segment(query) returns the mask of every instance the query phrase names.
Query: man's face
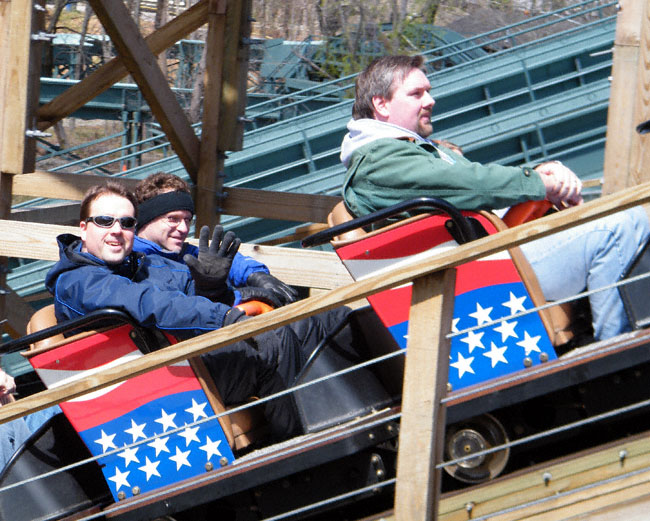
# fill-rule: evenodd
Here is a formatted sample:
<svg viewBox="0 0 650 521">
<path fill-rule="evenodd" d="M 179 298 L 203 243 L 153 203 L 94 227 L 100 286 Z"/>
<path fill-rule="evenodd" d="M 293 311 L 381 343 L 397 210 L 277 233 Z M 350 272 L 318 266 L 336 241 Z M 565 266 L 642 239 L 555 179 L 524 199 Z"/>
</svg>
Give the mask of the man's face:
<svg viewBox="0 0 650 521">
<path fill-rule="evenodd" d="M 186 210 L 176 210 L 162 215 L 151 221 L 141 228 L 138 234 L 140 237 L 157 244 L 164 249 L 176 253 L 180 253 L 185 240 L 188 234 L 191 221 L 193 216 L 192 213 Z"/>
<path fill-rule="evenodd" d="M 99 226 L 92 221 L 80 223 L 80 231 L 83 244 L 82 251 L 87 252 L 104 261 L 108 264 L 119 264 L 132 252 L 135 229 L 123 229 L 117 219 L 109 228 Z M 122 217 L 134 217 L 135 213 L 134 207 L 128 199 L 114 194 L 106 194 L 100 196 L 91 203 L 89 210 L 89 217 L 106 216 L 114 217 L 118 219 Z"/>
<path fill-rule="evenodd" d="M 432 111 L 435 101 L 429 93 L 431 85 L 426 76 L 420 69 L 412 69 L 401 83 L 397 85 L 390 100 L 380 97 L 373 98 L 376 119 L 396 125 L 416 133 L 421 136 L 427 138 L 433 131 L 431 120 Z"/>
</svg>

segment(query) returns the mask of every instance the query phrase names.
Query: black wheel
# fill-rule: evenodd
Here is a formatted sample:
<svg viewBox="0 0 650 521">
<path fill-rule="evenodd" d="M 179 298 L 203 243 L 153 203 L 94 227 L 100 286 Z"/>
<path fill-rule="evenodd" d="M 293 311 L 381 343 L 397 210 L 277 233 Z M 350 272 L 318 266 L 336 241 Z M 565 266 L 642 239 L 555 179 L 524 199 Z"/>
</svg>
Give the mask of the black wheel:
<svg viewBox="0 0 650 521">
<path fill-rule="evenodd" d="M 453 425 L 448 427 L 445 442 L 445 461 L 452 461 L 502 445 L 509 441 L 505 430 L 499 421 L 488 413 Z M 466 483 L 475 484 L 485 482 L 498 476 L 506 466 L 510 453 L 509 447 L 495 452 L 474 456 L 444 467 L 446 472 L 456 479 Z"/>
</svg>

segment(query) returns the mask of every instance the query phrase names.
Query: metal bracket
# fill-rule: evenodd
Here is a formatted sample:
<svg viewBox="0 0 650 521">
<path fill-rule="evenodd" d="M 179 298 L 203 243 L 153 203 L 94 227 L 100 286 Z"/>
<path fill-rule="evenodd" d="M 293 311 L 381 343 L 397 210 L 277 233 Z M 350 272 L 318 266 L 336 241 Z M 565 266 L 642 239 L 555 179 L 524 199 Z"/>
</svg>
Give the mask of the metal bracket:
<svg viewBox="0 0 650 521">
<path fill-rule="evenodd" d="M 54 34 L 46 33 L 42 31 L 37 32 L 39 33 L 33 34 L 31 36 L 31 40 L 38 41 L 49 41 L 53 39 L 56 35 Z"/>
<path fill-rule="evenodd" d="M 41 138 L 50 137 L 53 135 L 50 133 L 48 133 L 37 130 L 30 129 L 25 131 L 25 135 L 30 138 Z"/>
</svg>

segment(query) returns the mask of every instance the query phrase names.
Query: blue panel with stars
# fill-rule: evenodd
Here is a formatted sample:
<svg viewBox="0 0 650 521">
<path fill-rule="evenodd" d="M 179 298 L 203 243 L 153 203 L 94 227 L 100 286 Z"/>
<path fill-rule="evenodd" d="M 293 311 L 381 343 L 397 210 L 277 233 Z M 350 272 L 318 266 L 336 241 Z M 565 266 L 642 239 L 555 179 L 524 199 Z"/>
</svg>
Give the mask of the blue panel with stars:
<svg viewBox="0 0 650 521">
<path fill-rule="evenodd" d="M 482 328 L 467 332 L 452 338 L 449 374 L 449 382 L 455 390 L 524 369 L 524 359 L 528 358 L 533 366 L 541 363 L 540 356 L 549 360 L 557 358 L 538 313 L 534 312 Z M 473 290 L 456 296 L 455 301 L 453 330 L 457 332 L 496 320 L 534 307 L 522 282 L 499 284 Z"/>
<path fill-rule="evenodd" d="M 135 486 L 142 493 L 205 473 L 208 461 L 215 468 L 220 468 L 222 457 L 231 463 L 234 457 L 217 419 L 191 426 L 194 422 L 215 415 L 203 391 L 195 390 L 171 394 L 150 402 L 113 420 L 80 432 L 81 437 L 94 455 L 99 455 L 125 448 L 98 460 L 114 498 L 118 501 L 118 493 L 123 493 L 124 497 L 131 497 Z M 144 440 L 148 441 L 129 448 L 125 447 Z M 157 434 L 165 434 L 153 439 Z M 182 427 L 179 431 L 171 432 Z"/>
</svg>

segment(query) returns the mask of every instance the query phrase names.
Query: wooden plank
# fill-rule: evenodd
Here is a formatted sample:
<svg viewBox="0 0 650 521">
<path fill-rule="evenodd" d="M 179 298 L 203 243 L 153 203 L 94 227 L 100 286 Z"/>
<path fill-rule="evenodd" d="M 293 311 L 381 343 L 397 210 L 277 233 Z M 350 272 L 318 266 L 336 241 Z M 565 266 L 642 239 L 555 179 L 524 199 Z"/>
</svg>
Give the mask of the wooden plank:
<svg viewBox="0 0 650 521">
<path fill-rule="evenodd" d="M 126 76 L 128 72 L 120 57 L 111 60 L 78 83 L 69 88 L 63 93 L 39 109 L 37 113 L 39 130 L 44 130 L 77 110 Z M 205 23 L 207 14 L 208 0 L 200 0 L 200 1 L 171 21 L 147 37 L 145 41 L 153 54 L 158 54 Z"/>
<path fill-rule="evenodd" d="M 351 278 L 334 252 L 315 251 L 250 244 L 242 244 L 239 251 L 245 255 L 251 256 L 267 265 L 273 274 L 287 283 L 293 285 L 314 288 L 330 289 L 350 282 Z M 0 229 L 3 239 L 0 243 L 0 256 L 48 260 L 59 260 L 58 248 L 55 239 L 58 234 L 66 233 L 79 234 L 79 226 L 67 226 L 0 220 Z M 198 244 L 198 240 L 192 238 L 191 243 Z"/>
<path fill-rule="evenodd" d="M 219 128 L 218 145 L 219 150 L 242 150 L 243 144 L 244 122 L 240 119 L 245 114 L 249 47 L 251 27 L 251 0 L 228 0 L 228 5 L 225 42 L 226 44 L 221 98 L 222 102 Z"/>
<path fill-rule="evenodd" d="M 416 278 L 460 265 L 497 252 L 512 246 L 535 240 L 556 231 L 633 206 L 650 202 L 650 182 L 640 185 L 526 224 L 462 245 L 447 252 L 420 256 L 367 278 L 294 303 L 244 321 L 182 342 L 119 366 L 101 371 L 90 378 L 39 393 L 0 408 L 0 423 L 19 417 L 31 411 L 39 410 L 86 393 L 123 381 L 133 376 L 189 358 L 309 316 L 353 302 L 372 294 L 407 283 Z"/>
<path fill-rule="evenodd" d="M 442 459 L 445 435 L 445 409 L 440 403 L 446 392 L 451 341 L 446 337 L 451 328 L 453 308 L 455 281 L 455 270 L 450 269 L 414 280 L 410 313 L 399 438 L 399 450 L 397 462 L 397 480 L 395 492 L 395 518 L 400 521 L 436 521 L 441 482 L 441 470 L 435 468 Z"/>
<path fill-rule="evenodd" d="M 240 215 L 261 218 L 269 218 L 303 222 L 312 222 L 325 223 L 329 212 L 342 198 L 334 196 L 269 191 L 234 187 L 224 187 L 225 198 L 222 203 L 223 212 L 230 215 Z M 16 195 L 80 201 L 88 188 L 106 181 L 107 177 L 89 174 L 53 173 L 39 171 L 15 178 L 12 192 Z M 138 181 L 134 179 L 114 178 L 114 180 L 124 184 L 128 188 L 133 190 Z"/>
<path fill-rule="evenodd" d="M 225 0 L 209 0 L 208 29 L 205 50 L 204 94 L 200 153 L 195 195 L 195 204 L 197 223 L 197 233 L 203 225 L 207 225 L 212 229 L 219 221 L 216 200 L 221 195 L 223 184 L 223 174 L 224 158 L 218 149 L 218 138 L 220 122 L 221 88 L 223 77 L 226 23 L 226 7 L 233 4 Z"/>
<path fill-rule="evenodd" d="M 25 335 L 27 330 L 27 324 L 35 310 L 23 299 L 19 296 L 10 288 L 4 287 L 3 289 L 8 292 L 4 297 L 6 302 L 6 315 L 2 316 L 8 320 L 3 326 L 9 335 L 15 338 Z"/>
<path fill-rule="evenodd" d="M 2 32 L 5 37 L 0 43 L 4 59 L 0 74 L 0 104 L 3 108 L 2 120 L 0 118 L 0 173 L 22 174 L 24 170 L 25 133 L 27 126 L 29 64 L 33 7 L 31 1 L 23 0 L 2 3 L 2 17 L 1 21 L 4 28 Z"/>
<path fill-rule="evenodd" d="M 604 167 L 604 177 L 603 194 L 610 194 L 636 183 L 631 175 L 631 150 L 640 144 L 639 137 L 635 135 L 635 125 L 650 118 L 647 108 L 643 113 L 638 101 L 637 92 L 645 90 L 639 83 L 646 74 L 641 69 L 646 65 L 639 60 L 639 48 L 641 37 L 642 22 L 646 11 L 647 1 L 623 0 L 619 3 L 620 7 L 617 19 L 617 24 L 613 55 L 611 91 L 608 115 Z M 634 85 L 635 93 L 630 91 L 630 85 Z"/>
<path fill-rule="evenodd" d="M 172 147 L 193 181 L 195 182 L 198 170 L 199 142 L 185 114 L 158 65 L 155 57 L 140 34 L 136 25 L 124 3 L 107 0 L 88 0 L 121 57 L 124 64 L 134 78 L 157 120 L 164 131 Z"/>
<path fill-rule="evenodd" d="M 14 221 L 28 222 L 69 225 L 77 224 L 79 220 L 80 208 L 80 203 L 68 203 L 52 206 L 16 209 L 11 212 L 10 219 Z"/>
</svg>

